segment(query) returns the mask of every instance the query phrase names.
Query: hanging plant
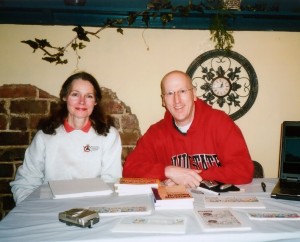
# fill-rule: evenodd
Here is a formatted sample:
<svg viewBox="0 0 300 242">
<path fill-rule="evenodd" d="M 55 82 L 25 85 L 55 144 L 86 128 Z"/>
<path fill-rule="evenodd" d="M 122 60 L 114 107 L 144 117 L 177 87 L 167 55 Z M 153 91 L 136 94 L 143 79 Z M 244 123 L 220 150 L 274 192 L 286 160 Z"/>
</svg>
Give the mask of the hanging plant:
<svg viewBox="0 0 300 242">
<path fill-rule="evenodd" d="M 228 18 L 227 14 L 222 13 L 218 13 L 213 17 L 212 22 L 210 29 L 210 33 L 211 35 L 210 39 L 215 43 L 215 49 L 226 50 L 231 50 L 233 46 L 234 42 L 233 31 L 229 30 L 227 22 Z"/>
</svg>

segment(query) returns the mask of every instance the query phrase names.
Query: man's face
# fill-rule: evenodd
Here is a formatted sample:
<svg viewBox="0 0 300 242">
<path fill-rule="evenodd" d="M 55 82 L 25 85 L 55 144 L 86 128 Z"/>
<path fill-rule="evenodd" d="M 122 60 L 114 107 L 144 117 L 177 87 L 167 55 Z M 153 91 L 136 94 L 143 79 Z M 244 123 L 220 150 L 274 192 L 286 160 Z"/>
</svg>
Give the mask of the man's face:
<svg viewBox="0 0 300 242">
<path fill-rule="evenodd" d="M 172 115 L 175 121 L 178 126 L 183 126 L 188 124 L 193 121 L 195 105 L 194 102 L 197 99 L 196 94 L 191 82 L 188 78 L 184 73 L 177 72 L 173 72 L 163 78 L 162 85 L 162 103 L 166 108 Z"/>
</svg>

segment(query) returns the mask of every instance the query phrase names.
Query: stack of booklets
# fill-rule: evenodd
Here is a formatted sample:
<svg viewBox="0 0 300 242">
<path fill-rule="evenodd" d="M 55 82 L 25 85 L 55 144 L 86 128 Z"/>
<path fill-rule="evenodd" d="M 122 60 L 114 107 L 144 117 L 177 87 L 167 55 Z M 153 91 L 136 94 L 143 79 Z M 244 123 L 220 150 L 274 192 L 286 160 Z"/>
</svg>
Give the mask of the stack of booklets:
<svg viewBox="0 0 300 242">
<path fill-rule="evenodd" d="M 158 188 L 159 183 L 160 185 L 160 181 L 159 179 L 145 178 L 120 178 L 119 182 L 114 184 L 115 191 L 119 196 L 128 195 L 148 194 L 152 194 L 152 188 Z"/>
<path fill-rule="evenodd" d="M 86 178 L 84 179 L 61 180 L 56 180 L 50 181 L 48 182 L 52 192 L 54 200 L 55 199 L 69 198 L 80 197 L 92 196 L 107 195 L 113 193 L 113 190 L 100 178 Z"/>
<path fill-rule="evenodd" d="M 175 209 L 193 209 L 194 205 L 194 199 L 183 185 L 177 185 L 173 186 L 160 186 L 157 188 L 152 188 L 153 193 L 154 197 L 154 202 L 155 208 L 156 210 Z"/>
</svg>

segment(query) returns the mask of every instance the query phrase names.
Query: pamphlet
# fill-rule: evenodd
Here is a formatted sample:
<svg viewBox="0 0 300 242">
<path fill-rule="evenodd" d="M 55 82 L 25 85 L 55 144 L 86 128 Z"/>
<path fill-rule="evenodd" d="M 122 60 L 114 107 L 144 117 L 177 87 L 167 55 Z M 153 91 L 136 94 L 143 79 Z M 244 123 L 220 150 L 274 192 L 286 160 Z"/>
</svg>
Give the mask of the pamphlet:
<svg viewBox="0 0 300 242">
<path fill-rule="evenodd" d="M 208 232 L 229 231 L 246 231 L 251 230 L 251 227 L 245 223 L 240 219 L 238 217 L 232 210 L 228 209 L 197 209 L 199 210 L 195 210 L 196 217 L 203 231 Z"/>
</svg>

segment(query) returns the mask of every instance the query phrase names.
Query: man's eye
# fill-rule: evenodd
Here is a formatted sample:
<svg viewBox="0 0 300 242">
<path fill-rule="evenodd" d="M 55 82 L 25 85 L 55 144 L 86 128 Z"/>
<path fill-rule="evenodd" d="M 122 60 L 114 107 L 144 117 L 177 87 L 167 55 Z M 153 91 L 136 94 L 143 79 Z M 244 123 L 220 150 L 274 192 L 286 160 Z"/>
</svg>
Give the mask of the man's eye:
<svg viewBox="0 0 300 242">
<path fill-rule="evenodd" d="M 171 96 L 175 93 L 171 91 L 170 91 L 166 93 L 167 96 Z"/>
<path fill-rule="evenodd" d="M 187 90 L 179 90 L 179 93 L 182 94 L 186 93 Z"/>
</svg>

